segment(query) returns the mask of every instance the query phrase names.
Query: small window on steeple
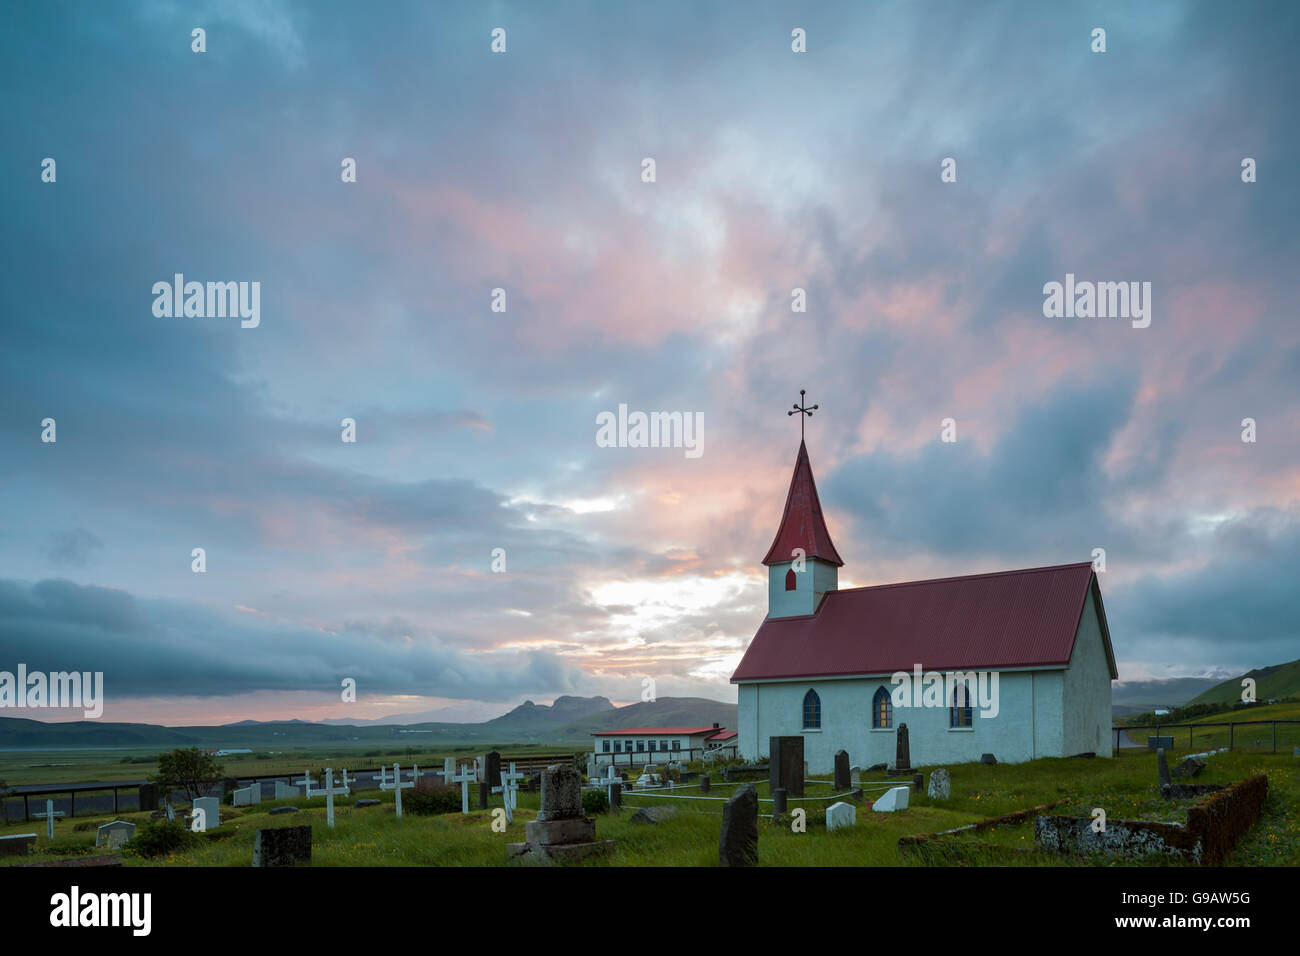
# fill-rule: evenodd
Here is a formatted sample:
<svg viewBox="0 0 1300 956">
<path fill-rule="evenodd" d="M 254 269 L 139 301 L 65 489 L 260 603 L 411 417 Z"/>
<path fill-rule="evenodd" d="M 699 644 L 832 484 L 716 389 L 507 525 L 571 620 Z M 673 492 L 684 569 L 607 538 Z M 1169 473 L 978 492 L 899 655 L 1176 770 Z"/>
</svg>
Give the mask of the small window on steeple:
<svg viewBox="0 0 1300 956">
<path fill-rule="evenodd" d="M 787 571 L 785 579 L 785 591 L 795 591 L 797 587 L 796 571 L 792 568 Z"/>
</svg>

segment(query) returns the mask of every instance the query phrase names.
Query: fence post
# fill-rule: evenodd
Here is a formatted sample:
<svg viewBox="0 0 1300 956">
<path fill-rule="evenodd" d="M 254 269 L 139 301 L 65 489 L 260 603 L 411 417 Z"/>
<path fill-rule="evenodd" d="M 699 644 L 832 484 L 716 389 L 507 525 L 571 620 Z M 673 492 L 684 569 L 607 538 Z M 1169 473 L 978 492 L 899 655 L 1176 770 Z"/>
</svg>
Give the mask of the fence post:
<svg viewBox="0 0 1300 956">
<path fill-rule="evenodd" d="M 1229 728 L 1229 751 L 1232 751 L 1234 747 L 1234 737 L 1235 723 L 1231 722 L 1228 724 Z"/>
<path fill-rule="evenodd" d="M 1272 752 L 1276 754 L 1276 720 L 1274 720 L 1271 727 L 1272 733 Z"/>
</svg>

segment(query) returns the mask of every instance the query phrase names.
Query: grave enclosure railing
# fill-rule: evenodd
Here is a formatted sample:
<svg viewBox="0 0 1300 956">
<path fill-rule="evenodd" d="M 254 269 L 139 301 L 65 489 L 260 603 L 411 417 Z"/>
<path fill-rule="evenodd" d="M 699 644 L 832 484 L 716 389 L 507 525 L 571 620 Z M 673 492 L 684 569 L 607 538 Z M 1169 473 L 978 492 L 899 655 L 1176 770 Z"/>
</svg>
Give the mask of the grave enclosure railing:
<svg viewBox="0 0 1300 956">
<path fill-rule="evenodd" d="M 1300 746 L 1300 720 L 1228 721 L 1208 723 L 1173 723 L 1113 726 L 1114 749 L 1121 749 L 1122 734 L 1127 734 L 1133 743 L 1126 749 L 1140 749 L 1147 746 L 1147 741 L 1134 735 L 1171 737 L 1175 748 L 1182 746 L 1180 741 L 1185 740 L 1189 749 L 1225 746 L 1230 750 L 1243 749 L 1269 749 L 1276 754 L 1279 742 L 1278 727 L 1283 727 L 1283 746 Z M 1246 728 L 1268 728 L 1266 736 L 1250 736 Z M 1223 728 L 1227 728 L 1226 741 L 1221 739 Z M 1186 731 L 1186 735 L 1174 734 L 1173 731 Z M 1294 729 L 1289 739 L 1285 734 Z M 1201 744 L 1196 743 L 1200 731 Z"/>
</svg>

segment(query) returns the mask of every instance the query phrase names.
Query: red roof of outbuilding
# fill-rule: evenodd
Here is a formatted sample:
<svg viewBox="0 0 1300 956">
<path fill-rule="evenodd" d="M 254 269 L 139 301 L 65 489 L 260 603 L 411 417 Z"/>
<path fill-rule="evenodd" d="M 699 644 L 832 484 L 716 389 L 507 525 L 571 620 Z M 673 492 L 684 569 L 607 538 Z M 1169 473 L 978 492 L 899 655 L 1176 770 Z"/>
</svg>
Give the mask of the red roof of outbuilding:
<svg viewBox="0 0 1300 956">
<path fill-rule="evenodd" d="M 801 440 L 782 520 L 773 542 L 762 563 L 766 565 L 793 560 L 795 548 L 803 550 L 805 558 L 816 557 L 840 567 L 843 563 L 831 540 L 822 512 L 805 444 Z"/>
<path fill-rule="evenodd" d="M 610 735 L 655 735 L 674 734 L 682 736 L 687 736 L 699 734 L 712 733 L 721 728 L 711 726 L 705 727 L 660 727 L 621 729 L 593 732 L 593 736 Z"/>
<path fill-rule="evenodd" d="M 707 738 L 709 740 L 726 740 L 731 739 L 737 736 L 739 732 L 732 730 L 723 730 L 714 734 Z"/>
<path fill-rule="evenodd" d="M 831 591 L 826 593 L 815 614 L 764 620 L 731 679 L 735 682 L 827 676 L 887 674 L 903 671 L 979 670 L 1064 666 L 1069 663 L 1086 598 L 1093 593 L 1112 679 L 1117 675 L 1100 594 L 1090 562 L 1068 565 Z"/>
</svg>

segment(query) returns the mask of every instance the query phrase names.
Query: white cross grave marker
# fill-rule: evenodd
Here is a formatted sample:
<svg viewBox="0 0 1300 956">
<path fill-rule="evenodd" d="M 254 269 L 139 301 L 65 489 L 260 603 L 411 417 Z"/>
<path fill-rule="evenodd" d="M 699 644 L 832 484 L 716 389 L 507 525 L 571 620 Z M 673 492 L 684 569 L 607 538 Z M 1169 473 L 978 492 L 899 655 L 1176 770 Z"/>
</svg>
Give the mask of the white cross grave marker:
<svg viewBox="0 0 1300 956">
<path fill-rule="evenodd" d="M 48 839 L 53 840 L 54 836 L 54 801 L 51 799 L 47 799 L 46 804 L 47 834 Z"/>
<path fill-rule="evenodd" d="M 453 777 L 453 781 L 461 783 L 462 793 L 462 814 L 469 814 L 469 783 L 476 781 L 477 777 L 474 768 L 467 765 L 460 773 Z"/>
<path fill-rule="evenodd" d="M 381 765 L 379 769 L 379 785 L 381 789 L 385 789 L 388 783 L 387 772 L 387 765 Z"/>
<path fill-rule="evenodd" d="M 317 795 L 325 795 L 327 804 L 327 823 L 330 828 L 334 828 L 334 795 L 346 795 L 347 791 L 346 788 L 335 788 L 333 785 L 333 775 L 332 768 L 326 768 L 326 776 L 325 789 L 317 791 Z"/>
<path fill-rule="evenodd" d="M 403 789 L 409 789 L 415 786 L 415 781 L 410 781 L 405 783 L 401 782 L 400 764 L 393 764 L 394 778 L 391 784 L 386 781 L 380 784 L 380 790 L 395 790 L 395 805 L 396 817 L 400 819 L 402 816 L 402 804 L 401 793 Z"/>
<path fill-rule="evenodd" d="M 525 778 L 526 774 L 516 772 L 515 763 L 511 762 L 508 772 L 503 771 L 501 775 L 502 785 L 498 788 L 493 788 L 494 793 L 499 792 L 503 793 L 504 804 L 508 823 L 513 823 L 513 812 L 517 799 L 518 788 L 517 781 Z"/>
<path fill-rule="evenodd" d="M 315 794 L 312 793 L 312 785 L 314 781 L 310 771 L 305 771 L 303 780 L 297 781 L 292 781 L 293 785 L 304 785 L 304 795 L 309 799 L 316 795 L 320 795 L 319 788 Z"/>
<path fill-rule="evenodd" d="M 456 766 L 453 758 L 448 757 L 444 759 L 444 769 L 437 773 L 443 777 L 443 781 L 446 786 L 451 786 L 453 782 L 456 771 Z"/>
</svg>

